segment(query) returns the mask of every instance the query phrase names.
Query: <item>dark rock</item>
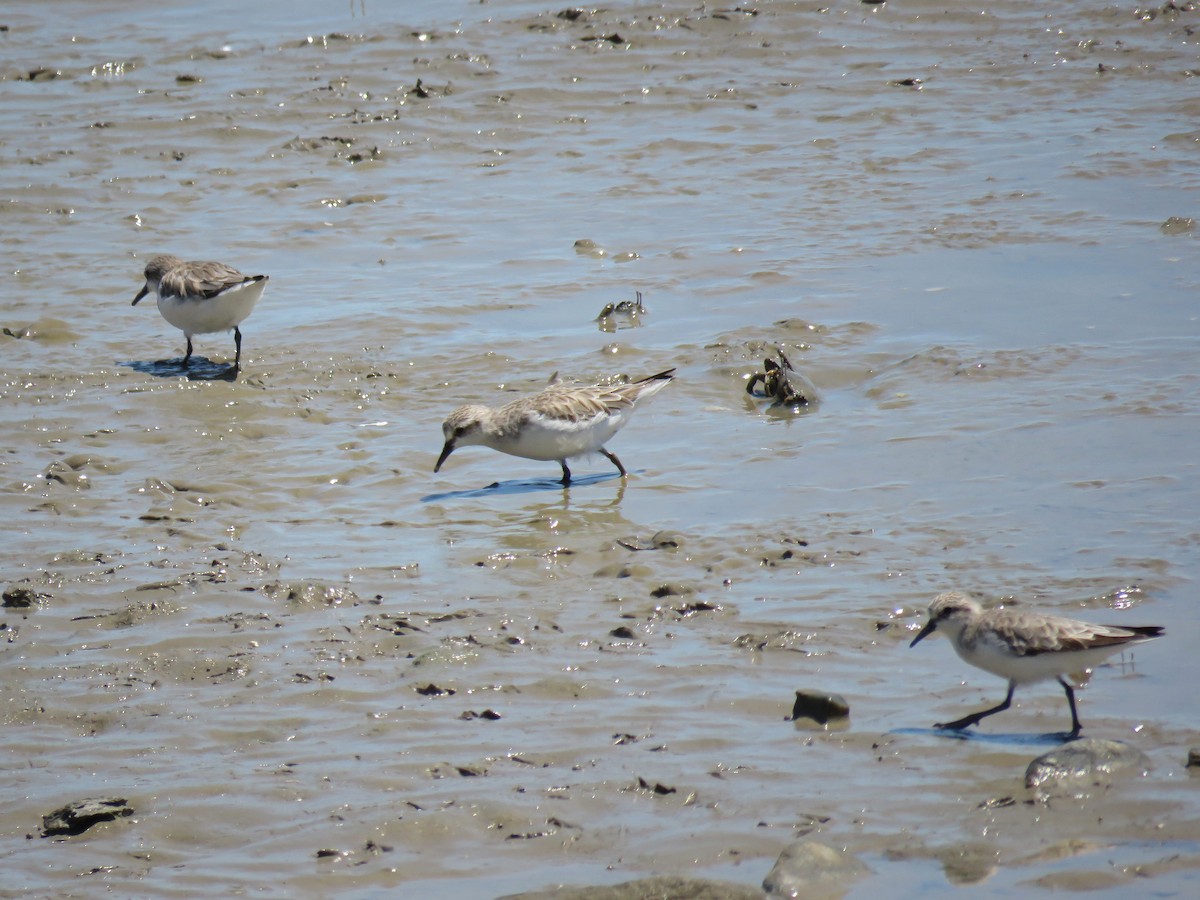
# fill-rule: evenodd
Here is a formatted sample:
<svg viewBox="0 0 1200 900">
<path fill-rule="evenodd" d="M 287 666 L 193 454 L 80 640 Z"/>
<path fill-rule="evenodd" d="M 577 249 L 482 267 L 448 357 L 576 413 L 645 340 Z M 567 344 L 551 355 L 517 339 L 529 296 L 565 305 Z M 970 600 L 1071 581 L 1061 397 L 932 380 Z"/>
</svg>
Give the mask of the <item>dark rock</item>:
<svg viewBox="0 0 1200 900">
<path fill-rule="evenodd" d="M 1025 775 L 1025 786 L 1041 795 L 1068 792 L 1086 787 L 1107 787 L 1116 775 L 1123 773 L 1145 774 L 1151 765 L 1148 757 L 1140 750 L 1124 742 L 1085 738 L 1068 743 L 1036 758 L 1028 766 Z"/>
<path fill-rule="evenodd" d="M 676 607 L 672 607 L 672 611 L 681 618 L 687 618 L 697 613 L 706 612 L 721 611 L 720 605 L 704 601 L 698 601 L 693 603 L 685 603 Z"/>
<path fill-rule="evenodd" d="M 1196 748 L 1189 749 L 1186 765 L 1188 769 L 1200 768 L 1200 749 Z"/>
<path fill-rule="evenodd" d="M 58 835 L 76 835 L 81 834 L 100 822 L 110 821 L 133 814 L 133 808 L 128 806 L 124 798 L 87 798 L 64 806 L 51 812 L 43 817 L 42 837 Z"/>
<path fill-rule="evenodd" d="M 785 848 L 762 883 L 763 890 L 770 896 L 792 897 L 823 896 L 842 893 L 852 883 L 871 873 L 870 869 L 853 855 L 813 841 L 799 841 Z"/>
<path fill-rule="evenodd" d="M 666 583 L 650 591 L 651 596 L 659 599 L 671 596 L 685 596 L 694 593 L 694 588 L 686 585 L 674 583 Z"/>
<path fill-rule="evenodd" d="M 3 607 L 13 609 L 28 609 L 38 605 L 40 601 L 49 597 L 49 595 L 37 592 L 27 587 L 13 587 L 3 592 Z"/>
<path fill-rule="evenodd" d="M 790 720 L 810 719 L 822 725 L 832 720 L 848 717 L 850 712 L 849 705 L 841 695 L 824 693 L 816 691 L 798 690 Z"/>
<path fill-rule="evenodd" d="M 424 696 L 439 697 L 452 696 L 457 692 L 453 689 L 447 688 L 443 688 L 433 683 L 430 683 L 424 686 L 419 686 L 414 688 L 417 693 Z"/>
<path fill-rule="evenodd" d="M 482 712 L 477 712 L 473 710 L 464 711 L 459 718 L 465 721 L 476 719 L 484 719 L 490 721 L 495 721 L 502 718 L 502 715 L 490 709 L 486 709 Z"/>
<path fill-rule="evenodd" d="M 587 35 L 581 39 L 586 42 L 607 42 L 616 45 L 627 43 L 628 42 L 617 33 L 613 33 L 608 35 Z"/>
</svg>

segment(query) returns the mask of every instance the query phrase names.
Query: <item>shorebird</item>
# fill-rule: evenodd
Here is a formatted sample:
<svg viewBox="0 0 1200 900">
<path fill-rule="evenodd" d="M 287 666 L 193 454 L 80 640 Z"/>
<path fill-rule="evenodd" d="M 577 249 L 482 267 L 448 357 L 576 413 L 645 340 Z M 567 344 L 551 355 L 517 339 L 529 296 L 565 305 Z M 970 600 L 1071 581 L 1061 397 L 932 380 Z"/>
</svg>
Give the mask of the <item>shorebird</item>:
<svg viewBox="0 0 1200 900">
<path fill-rule="evenodd" d="M 266 286 L 267 275 L 246 276 L 226 264 L 210 261 L 185 261 L 171 255 L 159 255 L 150 259 L 144 270 L 145 283 L 131 303 L 135 305 L 152 291 L 156 294 L 158 308 L 164 319 L 184 332 L 188 347 L 181 366 L 188 369 L 193 350 L 192 335 L 233 330 L 236 352 L 233 372 L 239 371 L 242 335 L 238 326 L 251 312 Z"/>
<path fill-rule="evenodd" d="M 1128 645 L 1146 641 L 1164 634 L 1164 628 L 1157 626 L 1107 626 L 1015 609 L 999 608 L 984 610 L 980 604 L 962 593 L 953 591 L 939 594 L 929 605 L 929 620 L 909 645 L 914 646 L 936 630 L 945 632 L 961 659 L 974 666 L 1008 680 L 1007 697 L 998 705 L 951 722 L 935 724 L 934 728 L 961 730 L 978 723 L 984 718 L 1009 708 L 1016 686 L 1053 678 L 1065 689 L 1072 717 L 1072 729 L 1067 738 L 1076 738 L 1081 732 L 1073 686 L 1062 676 L 1092 668 L 1112 654 Z"/>
<path fill-rule="evenodd" d="M 539 393 L 514 400 L 496 409 L 480 405 L 466 405 L 455 409 L 443 423 L 444 445 L 434 469 L 435 474 L 454 450 L 461 446 L 482 445 L 510 455 L 537 460 L 557 460 L 563 470 L 562 485 L 568 485 L 572 478 L 566 459 L 598 451 L 614 464 L 623 478 L 628 475 L 619 458 L 603 446 L 626 424 L 638 404 L 666 386 L 675 377 L 673 368 L 630 383 L 607 386 L 575 386 L 553 383 Z"/>
</svg>

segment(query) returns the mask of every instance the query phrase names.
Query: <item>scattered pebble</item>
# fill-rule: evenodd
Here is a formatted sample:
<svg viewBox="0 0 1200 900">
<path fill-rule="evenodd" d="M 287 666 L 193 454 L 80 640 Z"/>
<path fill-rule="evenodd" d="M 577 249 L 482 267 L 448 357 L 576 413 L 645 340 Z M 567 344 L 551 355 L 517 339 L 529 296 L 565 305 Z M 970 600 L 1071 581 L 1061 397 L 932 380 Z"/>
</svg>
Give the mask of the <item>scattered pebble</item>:
<svg viewBox="0 0 1200 900">
<path fill-rule="evenodd" d="M 424 696 L 441 697 L 452 696 L 457 692 L 453 689 L 447 688 L 443 688 L 433 683 L 430 683 L 424 686 L 415 688 L 416 692 Z"/>
<path fill-rule="evenodd" d="M 832 720 L 848 717 L 851 710 L 846 700 L 840 694 L 832 694 L 815 691 L 797 690 L 795 702 L 789 722 L 801 719 L 810 719 L 823 726 Z"/>
<path fill-rule="evenodd" d="M 39 593 L 28 587 L 13 587 L 3 591 L 3 607 L 11 609 L 29 609 L 39 605 L 42 600 L 49 598 L 50 594 Z"/>
<path fill-rule="evenodd" d="M 489 708 L 481 712 L 476 712 L 472 710 L 464 711 L 459 718 L 465 721 L 476 719 L 484 719 L 490 721 L 500 720 L 503 716 Z"/>
<path fill-rule="evenodd" d="M 607 42 L 616 45 L 620 45 L 628 42 L 617 33 L 612 33 L 608 35 L 591 35 L 585 36 L 581 39 L 586 42 Z"/>
<path fill-rule="evenodd" d="M 676 583 L 665 583 L 651 590 L 651 596 L 658 599 L 671 596 L 686 596 L 695 592 L 694 588 L 687 585 Z"/>
</svg>

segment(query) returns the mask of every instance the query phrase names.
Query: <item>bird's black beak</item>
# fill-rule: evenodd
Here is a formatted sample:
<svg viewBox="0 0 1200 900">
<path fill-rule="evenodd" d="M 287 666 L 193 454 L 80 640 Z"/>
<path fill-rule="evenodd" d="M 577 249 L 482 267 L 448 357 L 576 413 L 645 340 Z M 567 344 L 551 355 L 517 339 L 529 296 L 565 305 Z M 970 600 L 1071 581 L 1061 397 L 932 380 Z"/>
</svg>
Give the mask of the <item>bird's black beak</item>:
<svg viewBox="0 0 1200 900">
<path fill-rule="evenodd" d="M 910 644 L 910 648 L 914 646 L 930 634 L 936 629 L 936 620 L 931 618 L 912 641 Z"/>
<path fill-rule="evenodd" d="M 455 449 L 455 444 L 453 439 L 448 439 L 445 443 L 443 448 L 435 465 L 434 472 L 437 473 L 445 461 Z"/>
<path fill-rule="evenodd" d="M 133 300 L 131 305 L 135 305 L 149 293 L 150 288 L 148 283 L 143 285 L 141 290 Z"/>
</svg>

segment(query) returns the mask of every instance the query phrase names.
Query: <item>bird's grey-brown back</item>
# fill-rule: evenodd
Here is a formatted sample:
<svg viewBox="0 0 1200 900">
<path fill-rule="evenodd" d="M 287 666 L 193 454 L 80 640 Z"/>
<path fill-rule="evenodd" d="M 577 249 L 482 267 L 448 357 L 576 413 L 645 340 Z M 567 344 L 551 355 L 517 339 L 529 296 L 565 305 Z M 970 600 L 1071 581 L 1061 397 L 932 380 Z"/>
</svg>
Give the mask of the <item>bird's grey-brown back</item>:
<svg viewBox="0 0 1200 900">
<path fill-rule="evenodd" d="M 534 395 L 515 399 L 496 409 L 492 416 L 492 426 L 501 434 L 511 433 L 534 415 L 554 421 L 577 423 L 591 420 L 600 415 L 610 415 L 632 409 L 642 397 L 650 397 L 673 379 L 673 369 L 668 372 L 637 381 L 623 384 L 582 386 L 556 382 Z"/>
<path fill-rule="evenodd" d="M 1113 648 L 1126 644 L 1142 642 L 1161 635 L 1162 629 L 1157 626 L 1120 626 L 1100 625 L 1075 619 L 1027 610 L 1019 606 L 1000 606 L 988 609 L 962 592 L 950 591 L 939 595 L 930 603 L 928 623 L 909 646 L 914 645 L 934 630 L 944 631 L 957 647 L 969 653 L 985 641 L 998 641 L 1007 653 L 1019 656 Z"/>
<path fill-rule="evenodd" d="M 1076 652 L 1093 649 L 1118 648 L 1124 645 L 1144 642 L 1160 635 L 1163 630 L 1156 626 L 1109 626 L 1015 608 L 998 608 L 984 612 L 964 637 L 977 640 L 979 634 L 992 631 L 1018 655 L 1033 655 L 1045 653 Z"/>
<path fill-rule="evenodd" d="M 669 369 L 633 382 L 611 385 L 573 385 L 560 382 L 555 378 L 540 392 L 513 400 L 496 409 L 475 405 L 459 407 L 443 423 L 444 446 L 434 468 L 435 473 L 457 447 L 481 444 L 513 456 L 541 460 L 558 460 L 563 470 L 562 484 L 569 484 L 571 477 L 566 459 L 596 451 L 612 461 L 623 477 L 627 474 L 619 459 L 603 445 L 623 427 L 641 399 L 653 395 L 673 379 L 675 369 Z"/>
<path fill-rule="evenodd" d="M 189 299 L 211 298 L 235 286 L 254 281 L 267 281 L 268 275 L 247 276 L 235 268 L 226 264 L 214 261 L 186 263 L 172 268 L 163 275 L 160 284 L 160 293 L 164 296 L 173 296 Z"/>
<path fill-rule="evenodd" d="M 263 275 L 247 276 L 232 266 L 218 261 L 186 261 L 171 254 L 159 254 L 149 260 L 144 269 L 145 285 L 133 301 L 134 305 L 150 292 L 155 292 L 160 299 L 176 298 L 197 300 L 212 298 L 231 288 L 251 282 L 267 282 L 270 276 Z"/>
</svg>

